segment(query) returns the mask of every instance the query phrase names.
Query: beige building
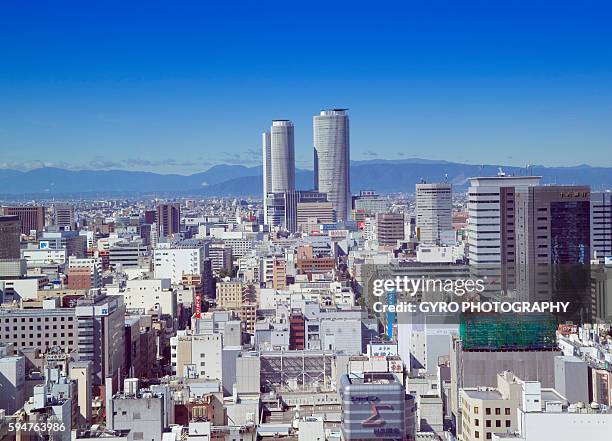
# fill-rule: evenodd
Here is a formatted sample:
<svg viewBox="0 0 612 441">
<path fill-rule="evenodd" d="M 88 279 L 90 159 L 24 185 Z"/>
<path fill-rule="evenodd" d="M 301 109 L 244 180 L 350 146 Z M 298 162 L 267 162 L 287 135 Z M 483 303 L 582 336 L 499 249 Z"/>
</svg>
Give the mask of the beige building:
<svg viewBox="0 0 612 441">
<path fill-rule="evenodd" d="M 280 290 L 287 288 L 287 264 L 286 260 L 282 259 L 274 259 L 273 263 L 272 272 L 272 288 Z"/>
<path fill-rule="evenodd" d="M 497 388 L 470 388 L 460 389 L 460 404 L 462 409 L 461 430 L 459 437 L 460 441 L 470 441 L 491 440 L 494 433 L 500 433 L 513 432 L 517 430 L 517 410 L 521 404 L 523 389 L 523 382 L 517 378 L 510 372 L 504 372 L 497 375 Z"/>
<path fill-rule="evenodd" d="M 217 283 L 216 288 L 216 295 L 217 305 L 219 308 L 230 309 L 238 309 L 242 306 L 244 294 L 245 286 L 241 281 L 227 281 L 223 282 Z"/>
<path fill-rule="evenodd" d="M 309 232 L 315 229 L 318 224 L 334 223 L 335 221 L 333 206 L 331 202 L 309 202 L 307 203 L 297 203 L 297 230 L 303 232 Z"/>
</svg>

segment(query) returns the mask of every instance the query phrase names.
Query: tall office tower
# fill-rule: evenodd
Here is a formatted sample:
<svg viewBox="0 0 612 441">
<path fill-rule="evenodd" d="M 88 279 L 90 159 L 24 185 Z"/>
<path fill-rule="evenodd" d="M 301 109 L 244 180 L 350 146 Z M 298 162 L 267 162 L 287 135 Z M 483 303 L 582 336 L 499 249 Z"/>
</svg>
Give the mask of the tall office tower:
<svg viewBox="0 0 612 441">
<path fill-rule="evenodd" d="M 4 207 L 4 214 L 7 215 L 17 216 L 21 222 L 21 233 L 24 234 L 29 235 L 32 230 L 39 232 L 43 231 L 45 224 L 45 207 L 39 206 L 14 206 L 12 207 Z"/>
<path fill-rule="evenodd" d="M 0 216 L 0 260 L 20 260 L 20 244 L 21 224 L 18 216 Z"/>
<path fill-rule="evenodd" d="M 416 185 L 416 223 L 418 240 L 422 243 L 427 244 L 443 244 L 454 243 L 454 236 L 452 228 L 452 189 L 451 184 L 445 183 L 422 183 Z"/>
<path fill-rule="evenodd" d="M 180 203 L 160 203 L 157 208 L 157 220 L 159 235 L 161 237 L 167 237 L 176 234 L 180 232 Z"/>
<path fill-rule="evenodd" d="M 263 194 L 264 224 L 269 224 L 268 221 L 267 209 L 266 200 L 268 193 L 271 192 L 272 184 L 271 159 L 271 137 L 270 132 L 263 132 L 262 135 L 262 147 L 263 169 Z"/>
<path fill-rule="evenodd" d="M 515 247 L 517 291 L 521 301 L 550 301 L 553 296 L 560 296 L 572 300 L 572 309 L 590 300 L 590 285 L 587 269 L 590 265 L 590 188 L 586 186 L 553 186 L 520 187 L 515 189 L 515 222 L 516 240 Z"/>
<path fill-rule="evenodd" d="M 75 230 L 75 218 L 74 207 L 70 205 L 54 205 L 54 215 L 55 225 L 64 230 Z"/>
<path fill-rule="evenodd" d="M 285 120 L 274 120 L 270 132 L 271 184 L 271 191 L 276 193 L 281 192 L 295 191 L 295 164 L 294 141 L 294 127 L 291 121 Z"/>
<path fill-rule="evenodd" d="M 538 185 L 542 177 L 532 176 L 521 177 L 509 176 L 502 173 L 494 177 L 481 177 L 469 178 L 470 186 L 468 192 L 468 212 L 469 216 L 468 233 L 468 251 L 471 276 L 476 279 L 482 279 L 486 282 L 483 295 L 488 297 L 510 292 L 515 290 L 515 253 L 514 196 L 516 187 L 529 187 Z"/>
<path fill-rule="evenodd" d="M 350 156 L 349 133 L 349 118 L 345 108 L 320 111 L 320 115 L 313 117 L 314 139 L 314 181 L 315 189 L 328 195 L 328 199 L 334 208 L 338 221 L 350 220 L 351 199 L 350 186 Z"/>
<path fill-rule="evenodd" d="M 87 296 L 78 300 L 74 312 L 77 323 L 76 333 L 78 338 L 78 352 L 77 361 L 84 362 L 92 362 L 92 382 L 96 392 L 104 383 L 106 378 L 113 377 L 113 382 L 116 386 L 124 374 L 123 370 L 125 359 L 124 329 L 125 323 L 125 312 L 126 308 L 123 302 L 123 296 L 108 296 L 97 290 L 91 290 Z"/>
<path fill-rule="evenodd" d="M 591 202 L 590 206 L 591 220 L 591 245 L 592 251 L 595 257 L 602 259 L 606 257 L 612 257 L 612 192 L 601 192 L 591 193 Z"/>
</svg>

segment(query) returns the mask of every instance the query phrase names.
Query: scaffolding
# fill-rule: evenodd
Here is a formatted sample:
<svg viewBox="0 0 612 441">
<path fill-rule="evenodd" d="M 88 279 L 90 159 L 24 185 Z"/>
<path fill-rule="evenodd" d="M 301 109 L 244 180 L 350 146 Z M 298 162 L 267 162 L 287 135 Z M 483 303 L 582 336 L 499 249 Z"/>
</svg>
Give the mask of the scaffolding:
<svg viewBox="0 0 612 441">
<path fill-rule="evenodd" d="M 274 391 L 278 392 L 285 391 L 327 391 L 332 387 L 332 376 L 334 361 L 334 353 L 325 351 L 299 351 L 282 351 L 260 352 L 261 367 L 260 376 L 262 389 L 267 392 Z"/>
<path fill-rule="evenodd" d="M 460 336 L 464 350 L 544 350 L 556 347 L 556 336 L 557 322 L 554 316 L 547 314 L 465 314 L 461 316 L 460 329 Z"/>
</svg>

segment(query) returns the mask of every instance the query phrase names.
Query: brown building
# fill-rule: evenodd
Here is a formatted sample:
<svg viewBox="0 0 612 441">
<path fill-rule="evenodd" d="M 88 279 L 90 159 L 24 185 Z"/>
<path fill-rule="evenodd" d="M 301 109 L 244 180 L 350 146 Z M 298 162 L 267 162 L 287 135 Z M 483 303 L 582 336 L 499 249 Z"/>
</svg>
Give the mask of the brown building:
<svg viewBox="0 0 612 441">
<path fill-rule="evenodd" d="M 514 198 L 514 209 L 515 249 L 514 260 L 516 268 L 516 285 L 520 301 L 548 301 L 555 295 L 569 295 L 576 304 L 583 300 L 585 307 L 590 307 L 590 281 L 588 277 L 591 253 L 590 248 L 590 188 L 586 186 L 562 186 L 553 185 L 516 188 Z M 567 284 L 568 275 L 571 275 L 571 284 Z"/>
<path fill-rule="evenodd" d="M 39 232 L 43 231 L 45 224 L 45 207 L 39 206 L 16 206 L 12 207 L 4 207 L 4 215 L 10 215 L 17 216 L 21 222 L 21 234 L 29 235 L 31 230 L 35 230 Z"/>
<path fill-rule="evenodd" d="M 289 350 L 305 350 L 305 318 L 300 310 L 292 310 L 289 320 Z"/>
<path fill-rule="evenodd" d="M 157 224 L 160 237 L 165 236 L 171 236 L 180 232 L 180 203 L 163 203 L 158 205 L 157 210 Z"/>
<path fill-rule="evenodd" d="M 381 213 L 376 216 L 377 228 L 377 238 L 379 246 L 396 246 L 398 241 L 405 239 L 404 228 L 404 215 L 400 213 Z"/>
<path fill-rule="evenodd" d="M 296 266 L 298 274 L 303 274 L 307 275 L 309 280 L 312 280 L 312 274 L 324 274 L 332 272 L 335 268 L 335 258 L 331 257 L 321 256 L 316 256 L 311 245 L 307 245 L 305 246 L 299 246 L 297 252 Z"/>
<path fill-rule="evenodd" d="M 93 288 L 92 284 L 91 269 L 84 267 L 80 267 L 76 268 L 70 268 L 67 273 L 68 279 L 68 289 L 89 289 Z"/>
<path fill-rule="evenodd" d="M 4 259 L 8 259 L 12 260 L 16 259 L 20 259 L 20 240 L 21 224 L 18 216 L 0 216 L 0 260 Z"/>
<path fill-rule="evenodd" d="M 245 329 L 247 333 L 254 334 L 255 332 L 255 328 L 257 307 L 257 303 L 253 302 L 245 302 L 241 307 L 239 313 L 239 317 L 241 321 L 245 323 Z"/>
<path fill-rule="evenodd" d="M 157 222 L 157 215 L 158 211 L 156 210 L 146 210 L 144 213 L 144 223 L 149 225 Z"/>
</svg>

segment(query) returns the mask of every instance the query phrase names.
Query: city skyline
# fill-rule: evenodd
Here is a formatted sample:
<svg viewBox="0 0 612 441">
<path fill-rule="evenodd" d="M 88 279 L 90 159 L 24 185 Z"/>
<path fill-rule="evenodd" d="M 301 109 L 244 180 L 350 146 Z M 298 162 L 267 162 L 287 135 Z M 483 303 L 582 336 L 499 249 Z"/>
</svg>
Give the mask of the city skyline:
<svg viewBox="0 0 612 441">
<path fill-rule="evenodd" d="M 434 6 L 395 3 L 393 16 L 381 10 L 340 3 L 327 5 L 323 16 L 316 4 L 276 7 L 244 4 L 230 27 L 221 19 L 232 12 L 227 6 L 186 4 L 179 10 L 159 4 L 144 8 L 123 5 L 119 15 L 114 5 L 86 9 L 78 3 L 58 11 L 44 4 L 27 11 L 9 4 L 0 19 L 3 50 L 4 66 L 0 76 L 0 134 L 1 168 L 28 169 L 46 164 L 75 169 L 124 169 L 186 174 L 202 171 L 218 163 L 254 165 L 261 163 L 258 135 L 271 119 L 291 119 L 295 126 L 296 167 L 312 168 L 311 115 L 324 108 L 345 107 L 351 110 L 353 160 L 381 158 L 392 160 L 411 157 L 467 163 L 563 166 L 583 164 L 612 166 L 608 152 L 612 135 L 608 122 L 612 113 L 609 6 L 588 9 L 576 4 L 494 5 L 479 2 L 467 8 L 449 4 Z M 273 31 L 260 24 L 270 20 L 281 26 Z M 273 49 L 274 57 L 262 56 Z"/>
</svg>

